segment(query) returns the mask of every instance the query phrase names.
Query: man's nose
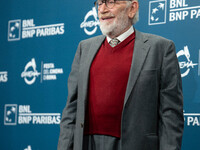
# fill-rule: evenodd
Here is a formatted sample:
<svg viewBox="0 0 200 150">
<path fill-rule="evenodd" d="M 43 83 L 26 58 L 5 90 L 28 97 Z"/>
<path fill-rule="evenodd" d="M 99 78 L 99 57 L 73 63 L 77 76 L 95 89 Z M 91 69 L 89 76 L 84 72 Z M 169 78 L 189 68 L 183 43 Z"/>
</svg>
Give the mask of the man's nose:
<svg viewBox="0 0 200 150">
<path fill-rule="evenodd" d="M 97 10 L 101 13 L 104 13 L 108 11 L 108 9 L 105 3 L 103 3 L 99 8 L 99 10 Z"/>
</svg>

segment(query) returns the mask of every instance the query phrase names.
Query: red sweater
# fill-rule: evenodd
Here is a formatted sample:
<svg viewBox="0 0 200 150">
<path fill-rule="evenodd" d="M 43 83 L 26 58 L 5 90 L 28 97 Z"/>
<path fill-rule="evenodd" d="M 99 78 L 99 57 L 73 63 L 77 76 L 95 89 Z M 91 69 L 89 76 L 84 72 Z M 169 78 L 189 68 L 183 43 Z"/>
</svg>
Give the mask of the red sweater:
<svg viewBox="0 0 200 150">
<path fill-rule="evenodd" d="M 88 102 L 86 114 L 85 119 L 85 127 L 84 134 L 99 134 L 108 135 L 116 137 L 120 137 L 121 133 L 121 119 L 125 93 L 129 75 L 132 59 L 133 50 L 134 46 L 135 34 L 133 33 L 127 38 L 116 46 L 112 48 L 106 40 L 103 43 L 93 61 L 91 65 L 90 72 L 89 83 Z"/>
</svg>

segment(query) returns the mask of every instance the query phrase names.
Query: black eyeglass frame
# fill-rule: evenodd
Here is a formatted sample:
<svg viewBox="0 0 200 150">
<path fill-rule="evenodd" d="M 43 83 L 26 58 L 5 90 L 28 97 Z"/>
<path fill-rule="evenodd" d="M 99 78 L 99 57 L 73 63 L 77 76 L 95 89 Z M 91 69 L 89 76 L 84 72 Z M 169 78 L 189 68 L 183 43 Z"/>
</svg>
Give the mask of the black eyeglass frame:
<svg viewBox="0 0 200 150">
<path fill-rule="evenodd" d="M 111 9 L 112 8 L 113 8 L 116 2 L 117 1 L 132 1 L 134 0 L 114 0 L 114 2 L 108 4 L 112 4 L 112 6 L 110 7 L 107 5 L 109 0 L 102 0 L 101 3 L 102 1 L 101 5 L 99 3 L 98 5 L 98 0 L 96 0 L 94 3 L 96 10 L 98 10 L 99 6 L 100 6 L 104 3 L 105 3 L 106 7 Z"/>
</svg>

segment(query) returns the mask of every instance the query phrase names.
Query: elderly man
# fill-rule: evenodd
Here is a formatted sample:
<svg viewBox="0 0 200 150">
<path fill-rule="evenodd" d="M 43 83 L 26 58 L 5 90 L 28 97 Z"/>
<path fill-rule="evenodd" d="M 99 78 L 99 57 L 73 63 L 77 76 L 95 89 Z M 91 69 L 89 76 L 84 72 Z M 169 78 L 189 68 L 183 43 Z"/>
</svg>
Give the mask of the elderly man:
<svg viewBox="0 0 200 150">
<path fill-rule="evenodd" d="M 58 150 L 181 150 L 181 145 L 184 121 L 183 116 L 183 103 L 181 79 L 179 67 L 173 42 L 161 37 L 149 34 L 142 33 L 134 29 L 132 25 L 136 23 L 138 19 L 138 9 L 139 5 L 137 0 L 96 0 L 95 5 L 98 10 L 101 31 L 103 35 L 99 36 L 80 42 L 72 65 L 72 69 L 68 81 L 68 94 L 67 105 L 63 111 L 62 120 L 60 126 L 60 134 L 58 146 Z"/>
</svg>

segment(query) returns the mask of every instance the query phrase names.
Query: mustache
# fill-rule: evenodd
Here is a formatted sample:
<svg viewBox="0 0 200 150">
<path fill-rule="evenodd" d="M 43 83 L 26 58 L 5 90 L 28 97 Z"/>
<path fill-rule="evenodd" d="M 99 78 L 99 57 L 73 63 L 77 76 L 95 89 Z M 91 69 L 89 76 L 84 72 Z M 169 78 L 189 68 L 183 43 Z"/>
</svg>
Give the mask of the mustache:
<svg viewBox="0 0 200 150">
<path fill-rule="evenodd" d="M 106 14 L 99 14 L 99 18 L 101 19 L 108 18 L 115 17 L 115 15 L 110 13 Z"/>
</svg>

